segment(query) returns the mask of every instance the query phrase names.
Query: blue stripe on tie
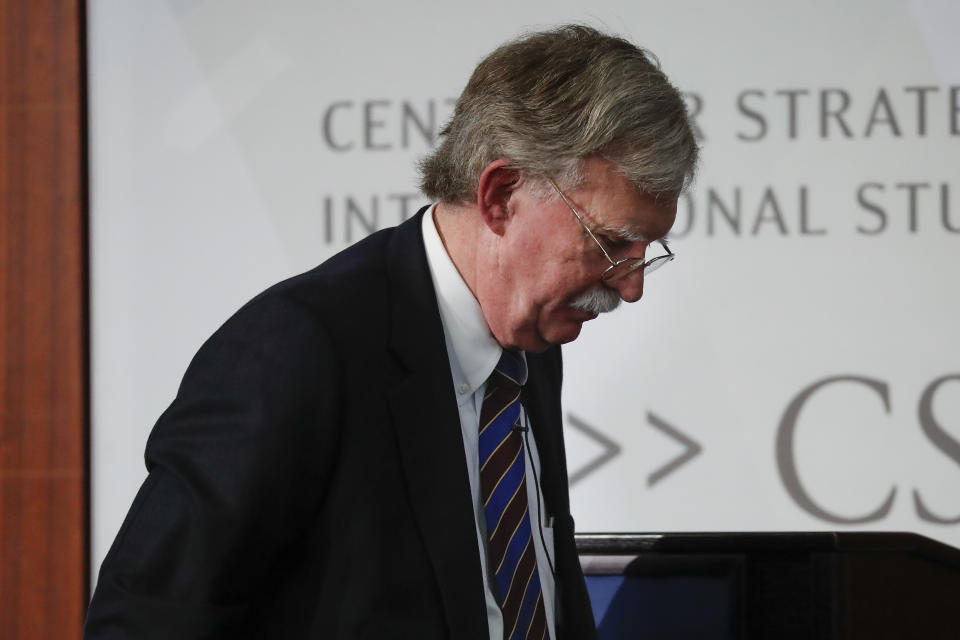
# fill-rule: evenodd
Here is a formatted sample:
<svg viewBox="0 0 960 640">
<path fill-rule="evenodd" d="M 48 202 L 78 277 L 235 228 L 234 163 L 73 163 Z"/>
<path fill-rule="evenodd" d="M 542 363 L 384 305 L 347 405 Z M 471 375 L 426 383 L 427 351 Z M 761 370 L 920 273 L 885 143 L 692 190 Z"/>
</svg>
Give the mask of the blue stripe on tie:
<svg viewBox="0 0 960 640">
<path fill-rule="evenodd" d="M 500 590 L 501 598 L 505 598 L 510 586 L 510 582 L 523 553 L 531 539 L 531 531 L 529 518 L 521 518 L 519 526 L 509 544 L 500 570 L 496 572 L 497 583 Z M 536 565 L 533 572 L 536 573 Z"/>
<path fill-rule="evenodd" d="M 525 361 L 520 353 L 507 350 L 504 350 L 498 363 L 496 369 L 514 380 L 517 384 L 521 386 L 525 384 L 527 377 L 527 369 Z"/>
<path fill-rule="evenodd" d="M 524 640 L 535 610 L 537 602 L 541 594 L 541 587 L 538 573 L 535 571 L 527 588 L 521 607 L 516 626 L 510 639 Z M 507 633 L 511 630 L 505 630 Z"/>
<path fill-rule="evenodd" d="M 519 418 L 520 414 L 520 402 L 517 401 L 504 410 L 492 423 L 489 427 L 480 434 L 479 439 L 479 459 L 482 466 L 497 447 L 504 440 Z"/>
</svg>

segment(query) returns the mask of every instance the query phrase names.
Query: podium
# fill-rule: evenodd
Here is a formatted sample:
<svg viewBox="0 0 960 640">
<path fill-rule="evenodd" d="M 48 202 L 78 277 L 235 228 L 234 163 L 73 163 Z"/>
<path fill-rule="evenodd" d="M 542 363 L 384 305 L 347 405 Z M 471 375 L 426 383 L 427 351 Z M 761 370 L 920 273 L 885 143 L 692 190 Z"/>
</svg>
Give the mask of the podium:
<svg viewBox="0 0 960 640">
<path fill-rule="evenodd" d="M 916 534 L 873 532 L 828 532 L 820 533 L 678 533 L 656 534 L 577 534 L 577 544 L 601 640 L 742 640 L 805 640 L 960 639 L 960 550 Z"/>
</svg>

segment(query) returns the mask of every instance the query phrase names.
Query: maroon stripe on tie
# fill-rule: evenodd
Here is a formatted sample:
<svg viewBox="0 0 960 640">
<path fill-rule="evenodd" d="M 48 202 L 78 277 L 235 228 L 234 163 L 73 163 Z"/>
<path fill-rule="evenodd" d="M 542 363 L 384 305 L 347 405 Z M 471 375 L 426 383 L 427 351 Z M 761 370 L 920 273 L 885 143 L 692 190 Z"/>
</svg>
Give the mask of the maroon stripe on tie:
<svg viewBox="0 0 960 640">
<path fill-rule="evenodd" d="M 526 487 L 524 478 L 511 501 L 504 510 L 495 531 L 488 531 L 487 535 L 490 542 L 489 549 L 489 554 L 494 568 L 500 566 L 506 553 L 513 534 L 522 520 L 527 514 L 527 503 Z"/>
<path fill-rule="evenodd" d="M 546 629 L 546 622 L 544 605 L 542 592 L 541 592 L 528 630 L 525 636 L 525 640 L 539 640 L 544 636 Z"/>
<path fill-rule="evenodd" d="M 488 382 L 487 394 L 481 407 L 480 422 L 480 432 L 482 433 L 485 427 L 501 412 L 515 400 L 519 398 L 519 387 L 513 386 L 498 386 L 492 389 Z"/>
<path fill-rule="evenodd" d="M 510 584 L 507 594 L 501 594 L 504 599 L 502 606 L 505 632 L 516 626 L 526 588 L 536 568 L 536 561 L 535 552 L 531 537 L 522 555 Z"/>
</svg>

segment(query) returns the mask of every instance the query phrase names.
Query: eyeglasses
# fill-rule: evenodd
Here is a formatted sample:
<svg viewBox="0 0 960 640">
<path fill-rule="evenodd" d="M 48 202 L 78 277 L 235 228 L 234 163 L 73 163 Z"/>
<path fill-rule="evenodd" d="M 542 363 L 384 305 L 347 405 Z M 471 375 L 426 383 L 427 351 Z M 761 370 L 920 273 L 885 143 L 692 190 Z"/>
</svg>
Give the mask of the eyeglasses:
<svg viewBox="0 0 960 640">
<path fill-rule="evenodd" d="M 664 240 L 657 241 L 665 253 L 646 260 L 639 257 L 630 257 L 616 260 L 612 258 L 576 209 L 561 190 L 554 180 L 548 178 L 549 182 L 557 192 L 589 236 L 596 244 L 610 264 L 601 275 L 601 282 L 613 282 L 631 274 L 639 269 L 643 269 L 644 276 L 651 273 L 675 258 L 675 254 L 669 248 Z"/>
</svg>

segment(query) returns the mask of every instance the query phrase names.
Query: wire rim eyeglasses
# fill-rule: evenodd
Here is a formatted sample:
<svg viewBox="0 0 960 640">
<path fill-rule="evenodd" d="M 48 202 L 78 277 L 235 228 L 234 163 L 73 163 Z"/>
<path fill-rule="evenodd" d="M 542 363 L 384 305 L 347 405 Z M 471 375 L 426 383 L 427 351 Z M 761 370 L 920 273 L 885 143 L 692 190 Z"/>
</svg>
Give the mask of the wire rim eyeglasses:
<svg viewBox="0 0 960 640">
<path fill-rule="evenodd" d="M 597 246 L 610 264 L 601 275 L 601 281 L 607 283 L 619 280 L 642 268 L 644 276 L 660 268 L 675 258 L 675 254 L 671 250 L 665 240 L 656 240 L 666 253 L 647 259 L 636 257 L 629 257 L 617 260 L 613 259 L 577 210 L 552 178 L 548 178 L 550 183 L 578 221 L 584 230 Z"/>
</svg>

